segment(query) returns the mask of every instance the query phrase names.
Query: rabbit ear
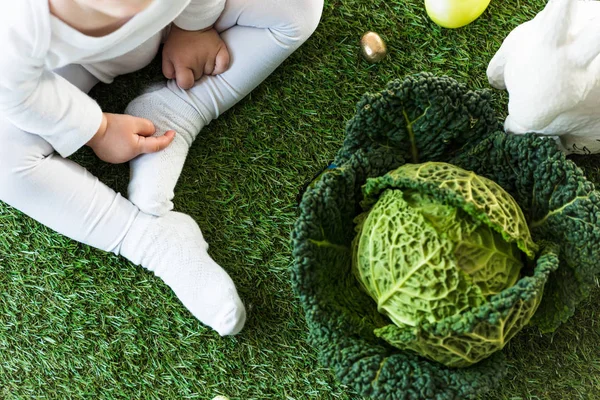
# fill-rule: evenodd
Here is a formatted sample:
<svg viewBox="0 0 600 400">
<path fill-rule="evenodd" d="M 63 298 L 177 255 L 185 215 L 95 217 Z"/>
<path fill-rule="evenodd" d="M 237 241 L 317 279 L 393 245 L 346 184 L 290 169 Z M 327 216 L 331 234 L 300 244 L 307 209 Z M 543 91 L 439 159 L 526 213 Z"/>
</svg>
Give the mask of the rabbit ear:
<svg viewBox="0 0 600 400">
<path fill-rule="evenodd" d="M 567 38 L 570 22 L 577 0 L 550 0 L 543 11 L 544 14 L 543 23 L 549 29 L 547 40 L 552 44 L 559 45 L 565 42 Z"/>
</svg>

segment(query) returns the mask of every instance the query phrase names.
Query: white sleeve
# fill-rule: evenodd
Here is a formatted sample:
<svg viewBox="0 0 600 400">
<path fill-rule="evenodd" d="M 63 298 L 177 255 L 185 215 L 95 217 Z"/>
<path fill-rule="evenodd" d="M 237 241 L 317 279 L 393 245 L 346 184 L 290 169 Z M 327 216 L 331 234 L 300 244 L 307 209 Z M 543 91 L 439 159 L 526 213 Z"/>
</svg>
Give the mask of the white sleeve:
<svg viewBox="0 0 600 400">
<path fill-rule="evenodd" d="M 187 7 L 174 21 L 175 25 L 184 30 L 193 31 L 201 30 L 214 24 L 217 20 L 223 11 L 225 6 L 225 0 L 191 0 L 190 4 Z"/>
<path fill-rule="evenodd" d="M 63 78 L 45 68 L 44 61 L 47 51 L 43 46 L 51 32 L 44 32 L 27 13 L 27 7 L 7 7 L 0 7 L 4 15 L 0 20 L 0 39 L 3 43 L 3 54 L 0 60 L 0 114 L 17 127 L 27 132 L 39 135 L 49 142 L 61 156 L 67 157 L 85 145 L 97 131 L 102 121 L 102 111 L 98 104 L 86 94 Z"/>
</svg>

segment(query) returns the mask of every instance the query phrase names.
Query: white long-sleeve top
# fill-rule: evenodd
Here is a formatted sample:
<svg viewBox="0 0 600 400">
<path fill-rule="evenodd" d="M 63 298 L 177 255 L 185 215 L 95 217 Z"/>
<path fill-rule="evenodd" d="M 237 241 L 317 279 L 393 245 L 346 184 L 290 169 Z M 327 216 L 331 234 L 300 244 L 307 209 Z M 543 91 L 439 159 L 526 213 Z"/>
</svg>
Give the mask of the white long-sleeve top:
<svg viewBox="0 0 600 400">
<path fill-rule="evenodd" d="M 223 11 L 225 0 L 154 0 L 147 9 L 136 15 L 115 32 L 102 37 L 90 37 L 76 31 L 50 13 L 48 0 L 0 0 L 0 116 L 7 119 L 20 129 L 44 137 L 63 158 L 71 155 L 91 139 L 101 125 L 102 110 L 94 100 L 52 70 L 71 64 L 90 64 L 113 59 L 131 51 L 158 33 L 172 22 L 184 30 L 200 30 L 212 25 Z"/>
</svg>

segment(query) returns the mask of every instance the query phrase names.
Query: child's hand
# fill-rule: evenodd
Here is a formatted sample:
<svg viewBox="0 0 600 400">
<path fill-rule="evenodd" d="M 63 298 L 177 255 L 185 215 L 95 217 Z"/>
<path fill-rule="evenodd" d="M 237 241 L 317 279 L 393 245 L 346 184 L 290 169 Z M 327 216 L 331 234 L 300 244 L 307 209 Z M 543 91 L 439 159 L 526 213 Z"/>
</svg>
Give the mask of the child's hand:
<svg viewBox="0 0 600 400">
<path fill-rule="evenodd" d="M 95 152 L 98 157 L 104 161 L 115 164 L 127 162 L 141 154 L 158 152 L 168 147 L 174 138 L 175 132 L 171 130 L 159 137 L 151 137 L 155 132 L 154 124 L 149 120 L 128 115 L 104 113 L 103 121 L 101 127 L 95 135 L 87 144 Z"/>
<path fill-rule="evenodd" d="M 185 31 L 173 25 L 162 52 L 162 70 L 167 79 L 176 79 L 178 86 L 183 89 L 190 89 L 198 79 L 205 75 L 217 75 L 226 71 L 229 67 L 230 57 L 226 45 L 215 29 L 210 28 L 202 31 Z"/>
</svg>

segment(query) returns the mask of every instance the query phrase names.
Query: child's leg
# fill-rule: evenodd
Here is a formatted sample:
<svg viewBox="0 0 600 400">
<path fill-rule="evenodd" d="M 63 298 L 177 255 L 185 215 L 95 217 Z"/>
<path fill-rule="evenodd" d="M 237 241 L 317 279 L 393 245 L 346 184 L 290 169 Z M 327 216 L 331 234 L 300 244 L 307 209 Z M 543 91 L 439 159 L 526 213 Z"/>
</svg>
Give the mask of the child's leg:
<svg viewBox="0 0 600 400">
<path fill-rule="evenodd" d="M 173 129 L 177 132 L 176 138 L 169 148 L 159 153 L 142 155 L 131 162 L 131 181 L 129 187 L 129 199 L 144 211 L 156 215 L 162 215 L 173 208 L 174 188 L 182 169 L 189 147 L 201 129 L 248 94 L 268 76 L 313 33 L 319 21 L 323 6 L 323 0 L 228 0 L 224 11 L 215 26 L 228 46 L 231 58 L 230 69 L 219 76 L 203 76 L 193 88 L 187 91 L 180 89 L 174 80 L 169 81 L 166 87 L 160 87 L 137 98 L 128 107 L 125 113 L 151 119 L 157 128 L 157 135 L 163 134 L 166 130 Z"/>
<path fill-rule="evenodd" d="M 223 335 L 237 333 L 245 322 L 245 312 L 234 285 L 227 273 L 216 264 L 207 253 L 207 246 L 196 223 L 187 215 L 176 213 L 169 213 L 160 218 L 140 212 L 137 207 L 105 185 L 83 168 L 70 160 L 60 157 L 48 143 L 39 136 L 23 132 L 5 120 L 0 120 L 0 199 L 54 230 L 78 241 L 100 249 L 122 255 L 136 264 L 140 264 L 153 272 L 167 283 L 187 308 L 199 319 Z M 70 66 L 59 72 L 67 79 L 86 92 L 98 81 L 80 66 Z"/>
</svg>

